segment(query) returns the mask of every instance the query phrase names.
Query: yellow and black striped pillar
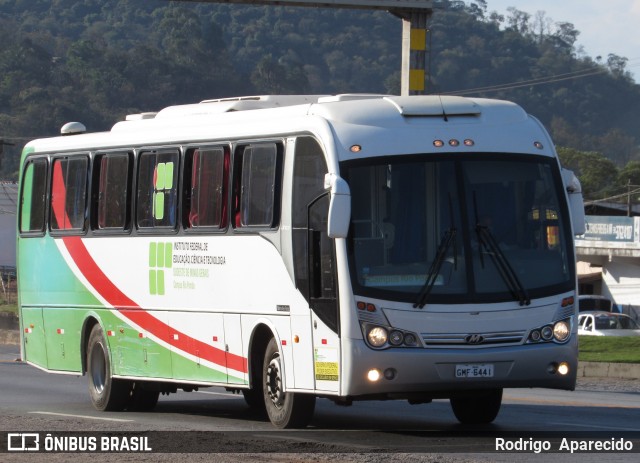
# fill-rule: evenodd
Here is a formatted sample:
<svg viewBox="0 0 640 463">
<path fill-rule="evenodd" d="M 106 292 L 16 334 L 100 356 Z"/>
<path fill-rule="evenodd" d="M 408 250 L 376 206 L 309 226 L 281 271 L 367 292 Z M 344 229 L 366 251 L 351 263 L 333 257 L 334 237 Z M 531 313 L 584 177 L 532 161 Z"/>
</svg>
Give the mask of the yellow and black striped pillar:
<svg viewBox="0 0 640 463">
<path fill-rule="evenodd" d="M 427 20 L 430 13 L 419 11 L 411 13 L 403 18 L 403 40 L 401 90 L 401 95 L 420 95 L 425 94 L 425 86 L 427 67 Z"/>
</svg>

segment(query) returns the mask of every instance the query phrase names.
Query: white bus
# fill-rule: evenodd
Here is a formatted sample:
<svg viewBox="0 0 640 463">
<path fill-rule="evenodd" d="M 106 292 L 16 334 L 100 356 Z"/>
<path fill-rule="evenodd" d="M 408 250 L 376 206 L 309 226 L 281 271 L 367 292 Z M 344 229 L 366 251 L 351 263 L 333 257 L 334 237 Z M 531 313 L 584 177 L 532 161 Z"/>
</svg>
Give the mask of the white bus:
<svg viewBox="0 0 640 463">
<path fill-rule="evenodd" d="M 583 233 L 584 221 L 579 183 L 572 173 L 562 170 L 550 138 L 539 122 L 514 104 L 501 101 L 432 96 L 339 95 L 335 96 L 270 96 L 215 100 L 129 116 L 106 133 L 87 133 L 81 123 L 65 124 L 62 136 L 32 141 L 23 149 L 18 220 L 18 271 L 23 360 L 49 372 L 88 376 L 91 401 L 98 410 L 150 410 L 160 394 L 215 385 L 242 391 L 249 406 L 265 410 L 275 427 L 303 427 L 311 420 L 317 396 L 347 405 L 357 400 L 404 399 L 415 405 L 447 397 L 459 422 L 488 423 L 498 415 L 504 387 L 574 388 L 577 368 L 576 273 L 573 235 Z"/>
</svg>

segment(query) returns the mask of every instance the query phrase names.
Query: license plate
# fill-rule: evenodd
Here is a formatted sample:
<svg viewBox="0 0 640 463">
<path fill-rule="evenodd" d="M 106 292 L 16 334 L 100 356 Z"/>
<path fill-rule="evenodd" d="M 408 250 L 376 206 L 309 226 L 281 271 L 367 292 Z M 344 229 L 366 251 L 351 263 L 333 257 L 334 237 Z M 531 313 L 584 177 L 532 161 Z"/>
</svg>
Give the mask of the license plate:
<svg viewBox="0 0 640 463">
<path fill-rule="evenodd" d="M 467 364 L 465 365 L 456 365 L 455 372 L 455 378 L 490 378 L 494 376 L 494 364 Z"/>
</svg>

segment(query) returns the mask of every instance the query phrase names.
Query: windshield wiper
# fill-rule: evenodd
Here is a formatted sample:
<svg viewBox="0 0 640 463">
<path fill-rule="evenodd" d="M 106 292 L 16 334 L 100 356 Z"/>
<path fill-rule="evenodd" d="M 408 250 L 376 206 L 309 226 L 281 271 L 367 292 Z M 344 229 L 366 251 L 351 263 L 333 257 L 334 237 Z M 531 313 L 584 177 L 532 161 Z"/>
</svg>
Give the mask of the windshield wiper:
<svg viewBox="0 0 640 463">
<path fill-rule="evenodd" d="M 413 305 L 413 307 L 422 309 L 426 305 L 426 301 L 433 287 L 434 286 L 451 244 L 455 242 L 457 231 L 455 227 L 450 227 L 445 233 L 439 245 L 437 253 L 429 269 L 425 283 L 421 289 L 417 300 Z M 454 256 L 454 265 L 456 265 L 456 256 Z"/>
<path fill-rule="evenodd" d="M 476 230 L 480 247 L 480 257 L 482 263 L 482 248 L 484 247 L 492 258 L 503 280 L 506 284 L 509 290 L 519 301 L 521 306 L 530 305 L 531 301 L 526 290 L 520 281 L 515 271 L 511 265 L 488 227 L 477 223 Z"/>
</svg>

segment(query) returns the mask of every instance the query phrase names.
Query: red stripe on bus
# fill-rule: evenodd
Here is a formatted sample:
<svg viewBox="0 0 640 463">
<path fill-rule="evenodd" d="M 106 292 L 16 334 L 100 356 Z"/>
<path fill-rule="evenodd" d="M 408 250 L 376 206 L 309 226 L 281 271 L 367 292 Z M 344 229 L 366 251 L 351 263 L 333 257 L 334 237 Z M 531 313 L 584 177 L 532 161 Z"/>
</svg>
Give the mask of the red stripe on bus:
<svg viewBox="0 0 640 463">
<path fill-rule="evenodd" d="M 202 342 L 178 331 L 178 340 L 174 340 L 173 331 L 166 323 L 159 320 L 143 309 L 120 290 L 102 271 L 88 251 L 80 236 L 63 237 L 64 243 L 71 257 L 83 275 L 97 292 L 111 305 L 127 318 L 155 336 L 173 347 L 216 364 L 244 373 L 248 373 L 248 366 L 247 359 L 239 355 L 231 354 Z"/>
</svg>

